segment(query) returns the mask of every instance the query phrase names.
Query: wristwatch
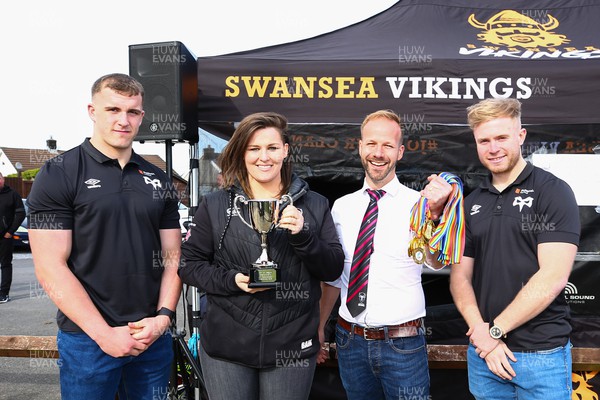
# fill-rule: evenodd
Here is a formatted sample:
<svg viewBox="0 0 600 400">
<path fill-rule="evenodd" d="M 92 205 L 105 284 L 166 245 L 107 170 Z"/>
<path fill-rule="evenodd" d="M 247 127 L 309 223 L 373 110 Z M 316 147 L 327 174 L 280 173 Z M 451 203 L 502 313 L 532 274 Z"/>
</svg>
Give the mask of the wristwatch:
<svg viewBox="0 0 600 400">
<path fill-rule="evenodd" d="M 492 326 L 489 331 L 490 336 L 494 339 L 499 339 L 503 337 L 506 337 L 506 335 L 502 329 L 502 328 L 492 322 Z"/>
<path fill-rule="evenodd" d="M 173 320 L 176 314 L 175 312 L 165 307 L 162 307 L 162 308 L 158 310 L 156 315 L 158 316 L 161 315 L 165 315 L 169 317 L 171 321 Z"/>
</svg>

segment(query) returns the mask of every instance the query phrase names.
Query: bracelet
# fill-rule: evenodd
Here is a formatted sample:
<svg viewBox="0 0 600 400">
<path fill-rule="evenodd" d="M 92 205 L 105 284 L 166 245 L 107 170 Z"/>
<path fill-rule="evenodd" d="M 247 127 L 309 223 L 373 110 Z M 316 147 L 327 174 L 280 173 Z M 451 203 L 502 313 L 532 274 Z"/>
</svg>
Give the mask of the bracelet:
<svg viewBox="0 0 600 400">
<path fill-rule="evenodd" d="M 162 307 L 162 308 L 158 310 L 156 316 L 163 315 L 165 315 L 169 317 L 172 322 L 175 317 L 176 313 L 173 311 L 165 307 Z"/>
</svg>

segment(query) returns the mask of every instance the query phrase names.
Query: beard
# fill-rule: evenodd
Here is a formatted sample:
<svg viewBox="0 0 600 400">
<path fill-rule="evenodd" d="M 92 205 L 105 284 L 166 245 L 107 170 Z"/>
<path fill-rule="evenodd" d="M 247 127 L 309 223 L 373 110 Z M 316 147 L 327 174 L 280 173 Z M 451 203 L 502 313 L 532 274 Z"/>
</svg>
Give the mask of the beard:
<svg viewBox="0 0 600 400">
<path fill-rule="evenodd" d="M 384 181 L 388 179 L 391 173 L 395 174 L 396 163 L 388 161 L 387 168 L 380 170 L 373 170 L 373 166 L 371 165 L 369 161 L 378 162 L 385 162 L 385 160 L 372 160 L 362 159 L 361 161 L 366 174 L 373 183 L 379 183 Z"/>
<path fill-rule="evenodd" d="M 485 167 L 493 174 L 501 174 L 510 173 L 515 167 L 520 159 L 519 154 L 511 153 L 506 153 L 506 161 L 501 164 L 497 165 L 493 164 L 488 161 L 484 159 L 482 162 Z"/>
</svg>

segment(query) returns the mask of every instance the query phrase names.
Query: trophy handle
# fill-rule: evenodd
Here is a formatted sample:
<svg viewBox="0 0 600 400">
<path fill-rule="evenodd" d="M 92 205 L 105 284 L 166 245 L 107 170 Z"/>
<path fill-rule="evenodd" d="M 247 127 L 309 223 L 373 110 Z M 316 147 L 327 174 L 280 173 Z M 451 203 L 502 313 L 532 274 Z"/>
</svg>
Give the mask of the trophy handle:
<svg viewBox="0 0 600 400">
<path fill-rule="evenodd" d="M 292 205 L 293 207 L 293 199 L 289 194 L 285 194 L 281 196 L 281 200 L 284 200 L 285 198 L 289 199 L 289 205 Z"/>
<path fill-rule="evenodd" d="M 289 194 L 285 194 L 281 196 L 281 197 L 277 202 L 278 209 L 277 210 L 277 215 L 279 220 L 280 218 L 280 212 L 279 207 L 287 197 L 289 204 L 287 205 L 292 205 L 293 207 L 293 199 Z M 279 228 L 280 223 L 279 222 L 273 226 L 276 228 Z"/>
<path fill-rule="evenodd" d="M 238 207 L 238 202 L 243 202 L 241 203 L 247 204 L 248 203 L 245 197 L 241 195 L 236 195 L 233 202 L 233 207 L 236 213 L 243 223 L 249 227 L 249 228 L 254 229 L 254 227 L 245 220 L 239 208 Z"/>
</svg>

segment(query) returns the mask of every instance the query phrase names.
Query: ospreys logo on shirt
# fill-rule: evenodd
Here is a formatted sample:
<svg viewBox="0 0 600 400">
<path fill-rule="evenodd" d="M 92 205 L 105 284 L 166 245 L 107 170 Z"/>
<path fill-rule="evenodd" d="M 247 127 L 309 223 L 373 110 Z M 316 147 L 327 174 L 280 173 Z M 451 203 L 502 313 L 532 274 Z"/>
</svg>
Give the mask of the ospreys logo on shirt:
<svg viewBox="0 0 600 400">
<path fill-rule="evenodd" d="M 520 196 L 516 196 L 513 201 L 512 205 L 516 207 L 517 206 L 519 207 L 519 211 L 522 212 L 524 206 L 531 208 L 533 204 L 534 198 L 530 196 L 524 198 Z M 515 191 L 516 194 L 521 194 L 526 195 L 530 193 L 532 193 L 535 191 L 532 189 L 521 189 L 517 188 Z"/>
<path fill-rule="evenodd" d="M 153 190 L 154 188 L 156 190 L 161 188 L 161 181 L 158 179 L 152 179 L 146 176 L 144 176 L 144 182 L 153 186 Z"/>
<path fill-rule="evenodd" d="M 157 178 L 153 179 L 151 177 L 155 175 L 154 173 L 138 170 L 141 175 L 143 175 L 144 182 L 149 185 L 152 185 L 154 190 L 161 189 L 162 185 L 161 181 Z"/>
</svg>

